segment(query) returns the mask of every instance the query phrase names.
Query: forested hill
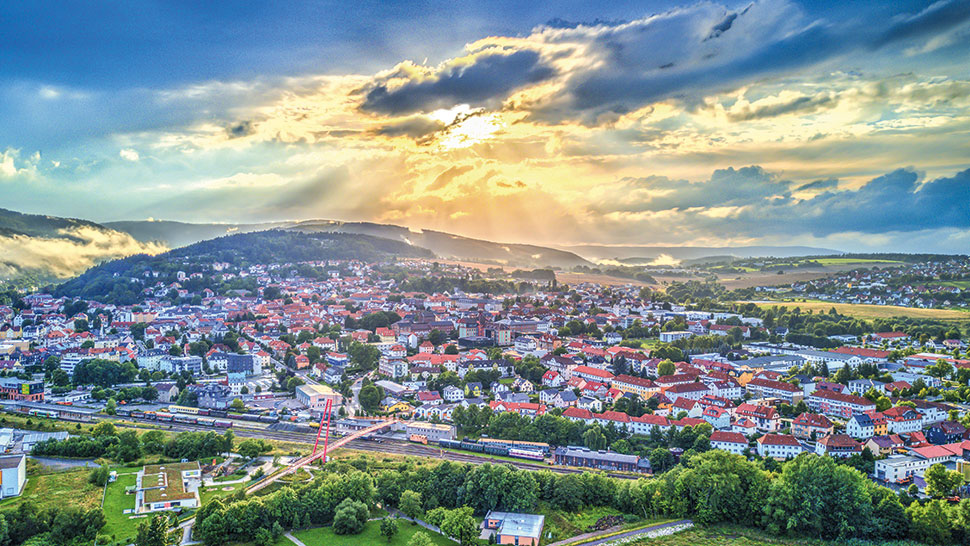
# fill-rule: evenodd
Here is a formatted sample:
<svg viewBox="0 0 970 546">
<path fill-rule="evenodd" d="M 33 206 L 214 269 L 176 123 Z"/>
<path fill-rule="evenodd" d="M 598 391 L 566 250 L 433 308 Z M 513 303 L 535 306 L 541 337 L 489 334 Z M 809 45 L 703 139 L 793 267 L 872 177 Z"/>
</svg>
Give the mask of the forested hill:
<svg viewBox="0 0 970 546">
<path fill-rule="evenodd" d="M 186 290 L 197 293 L 208 287 L 218 294 L 223 294 L 231 290 L 252 291 L 257 287 L 251 278 L 236 278 L 225 280 L 211 268 L 211 264 L 221 262 L 230 264 L 227 273 L 252 264 L 289 263 L 328 260 L 357 260 L 372 262 L 395 258 L 433 258 L 434 254 L 429 250 L 402 242 L 364 235 L 340 233 L 306 233 L 278 230 L 269 231 L 236 234 L 200 242 L 153 256 L 141 254 L 108 262 L 89 269 L 79 276 L 51 289 L 56 296 L 80 297 L 118 304 L 130 304 L 144 301 L 143 290 L 161 283 L 168 284 L 176 281 L 178 270 L 187 274 L 201 273 L 200 277 L 187 279 L 181 283 Z"/>
</svg>

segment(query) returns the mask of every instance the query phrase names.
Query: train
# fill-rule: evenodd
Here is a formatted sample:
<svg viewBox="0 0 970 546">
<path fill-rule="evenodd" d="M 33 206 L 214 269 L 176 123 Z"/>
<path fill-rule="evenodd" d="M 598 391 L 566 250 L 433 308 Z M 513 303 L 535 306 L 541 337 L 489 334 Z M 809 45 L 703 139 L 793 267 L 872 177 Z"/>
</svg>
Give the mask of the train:
<svg viewBox="0 0 970 546">
<path fill-rule="evenodd" d="M 490 455 L 505 456 L 538 461 L 542 461 L 550 451 L 549 445 L 544 443 L 488 439 L 484 438 L 477 441 L 466 439 L 460 441 L 444 439 L 438 440 L 438 445 L 443 448 L 463 450 Z"/>
<path fill-rule="evenodd" d="M 232 421 L 201 416 L 203 414 L 187 414 L 187 412 L 172 413 L 161 411 L 148 411 L 134 410 L 127 408 L 118 408 L 115 413 L 120 416 L 138 419 L 154 420 L 160 422 L 187 424 L 205 426 L 209 426 L 215 428 L 232 428 Z M 176 407 L 181 408 L 177 406 L 169 406 L 169 411 Z"/>
</svg>

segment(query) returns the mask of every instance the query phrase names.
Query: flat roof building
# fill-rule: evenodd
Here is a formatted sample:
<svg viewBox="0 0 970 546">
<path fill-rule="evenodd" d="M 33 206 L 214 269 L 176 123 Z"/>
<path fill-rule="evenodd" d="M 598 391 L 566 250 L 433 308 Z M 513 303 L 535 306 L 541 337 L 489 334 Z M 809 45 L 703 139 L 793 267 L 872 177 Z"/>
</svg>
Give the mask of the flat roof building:
<svg viewBox="0 0 970 546">
<path fill-rule="evenodd" d="M 339 405 L 342 400 L 342 396 L 329 386 L 323 385 L 302 385 L 296 388 L 296 400 L 306 406 L 312 411 L 323 411 L 325 407 L 327 400 L 332 400 L 333 406 Z"/>
<path fill-rule="evenodd" d="M 495 544 L 509 544 L 531 546 L 537 546 L 541 537 L 545 517 L 541 515 L 530 514 L 489 511 L 483 520 L 484 536 L 490 531 L 496 536 Z"/>
</svg>

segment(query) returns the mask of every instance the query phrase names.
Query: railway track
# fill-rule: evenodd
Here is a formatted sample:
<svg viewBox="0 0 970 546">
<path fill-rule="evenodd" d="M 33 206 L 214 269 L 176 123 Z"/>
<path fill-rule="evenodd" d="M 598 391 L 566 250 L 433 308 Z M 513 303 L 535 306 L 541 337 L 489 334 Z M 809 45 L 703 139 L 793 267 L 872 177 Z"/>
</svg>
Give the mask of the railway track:
<svg viewBox="0 0 970 546">
<path fill-rule="evenodd" d="M 581 473 L 585 470 L 525 462 L 511 461 L 482 455 L 458 453 L 399 440 L 383 439 L 379 441 L 356 439 L 348 443 L 344 448 L 371 452 L 423 457 L 473 464 L 509 464 L 516 468 L 530 471 L 547 470 L 562 474 Z M 236 436 L 247 438 L 257 438 L 313 445 L 315 439 L 314 434 L 296 432 L 276 431 L 261 428 L 238 426 L 234 423 L 233 431 Z M 169 430 L 190 431 L 220 431 L 211 427 L 179 423 L 168 423 Z M 607 473 L 608 476 L 620 479 L 637 479 L 631 475 Z M 159 425 L 155 420 L 133 420 L 141 423 Z M 331 435 L 332 439 L 339 440 L 341 436 Z"/>
</svg>

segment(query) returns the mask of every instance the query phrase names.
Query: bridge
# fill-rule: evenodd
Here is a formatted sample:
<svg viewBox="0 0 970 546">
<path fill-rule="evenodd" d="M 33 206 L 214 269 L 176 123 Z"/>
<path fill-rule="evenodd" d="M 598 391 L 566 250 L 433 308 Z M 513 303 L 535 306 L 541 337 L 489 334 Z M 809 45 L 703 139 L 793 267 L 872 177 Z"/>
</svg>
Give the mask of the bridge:
<svg viewBox="0 0 970 546">
<path fill-rule="evenodd" d="M 314 445 L 314 452 L 297 460 L 289 466 L 280 472 L 272 475 L 266 479 L 252 485 L 246 489 L 246 493 L 252 493 L 264 488 L 285 476 L 295 473 L 307 465 L 315 461 L 325 457 L 330 450 L 338 449 L 350 442 L 381 430 L 390 426 L 397 419 L 387 419 L 344 437 L 331 444 L 325 444 L 325 448 L 318 451 Z"/>
</svg>

